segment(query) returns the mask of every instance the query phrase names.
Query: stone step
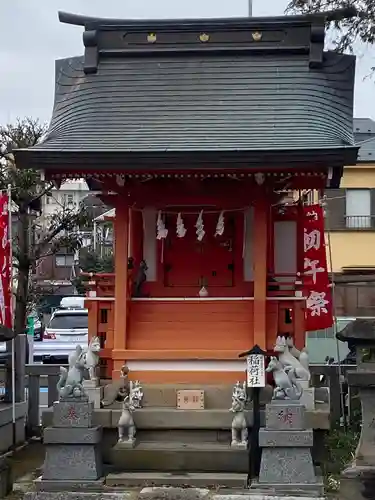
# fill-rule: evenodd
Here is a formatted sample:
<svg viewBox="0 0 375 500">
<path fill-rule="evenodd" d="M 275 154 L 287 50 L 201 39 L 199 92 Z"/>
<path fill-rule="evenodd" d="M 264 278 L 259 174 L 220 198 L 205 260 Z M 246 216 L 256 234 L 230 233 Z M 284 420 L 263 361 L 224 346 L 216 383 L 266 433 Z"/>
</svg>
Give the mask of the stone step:
<svg viewBox="0 0 375 500">
<path fill-rule="evenodd" d="M 245 488 L 247 479 L 247 474 L 231 473 L 198 473 L 190 472 L 178 474 L 163 472 L 124 472 L 108 474 L 105 481 L 106 485 L 110 487 L 120 487 L 171 486 L 175 487 L 216 488 Z"/>
<path fill-rule="evenodd" d="M 182 390 L 204 390 L 204 399 L 205 409 L 226 409 L 231 406 L 233 385 L 221 384 L 214 385 L 214 384 L 143 384 L 144 399 L 142 403 L 144 408 L 155 407 L 176 408 L 177 404 L 177 391 Z M 261 402 L 268 403 L 272 396 L 272 389 L 269 387 L 261 390 Z"/>
<path fill-rule="evenodd" d="M 199 429 L 204 430 L 212 429 L 221 430 L 230 430 L 233 417 L 233 413 L 229 412 L 229 407 L 225 409 L 185 410 L 179 410 L 175 408 L 159 407 L 145 407 L 134 412 L 133 415 L 137 430 L 170 430 L 174 429 L 183 430 L 195 430 Z M 306 428 L 321 429 L 326 430 L 330 428 L 330 412 L 328 403 L 316 404 L 316 411 L 306 411 Z M 121 413 L 121 408 L 118 409 L 102 409 L 94 410 L 93 417 L 93 425 L 116 429 Z M 43 412 L 42 417 L 42 423 L 44 427 L 52 426 L 52 407 Z M 249 427 L 251 427 L 253 419 L 252 410 L 250 409 L 245 412 Z M 262 409 L 261 414 L 261 425 L 265 424 L 265 413 Z"/>
<path fill-rule="evenodd" d="M 202 443 L 160 442 L 138 442 L 134 448 L 127 448 L 120 445 L 114 446 L 109 454 L 110 464 L 117 472 L 125 471 L 130 472 L 138 471 L 149 472 L 159 471 L 184 473 L 186 471 L 197 472 L 213 472 L 246 473 L 248 469 L 248 450 L 232 448 L 229 443 Z"/>
<path fill-rule="evenodd" d="M 204 397 L 205 409 L 226 409 L 231 406 L 233 385 L 225 384 L 142 384 L 144 394 L 144 398 L 142 403 L 144 408 L 155 407 L 176 408 L 177 404 L 177 391 L 182 390 L 204 390 Z M 329 398 L 327 388 L 321 387 L 315 389 L 315 400 L 329 403 Z M 261 404 L 266 404 L 270 402 L 273 391 L 270 386 L 266 386 L 261 392 L 260 397 Z"/>
</svg>

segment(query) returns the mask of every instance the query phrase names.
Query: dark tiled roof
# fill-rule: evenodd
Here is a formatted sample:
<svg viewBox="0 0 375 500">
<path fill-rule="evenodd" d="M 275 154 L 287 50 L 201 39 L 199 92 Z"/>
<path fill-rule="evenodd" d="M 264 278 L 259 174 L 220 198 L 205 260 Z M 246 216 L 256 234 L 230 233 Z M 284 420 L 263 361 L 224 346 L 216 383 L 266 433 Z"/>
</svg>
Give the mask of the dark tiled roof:
<svg viewBox="0 0 375 500">
<path fill-rule="evenodd" d="M 354 133 L 357 134 L 370 134 L 375 135 L 375 121 L 369 118 L 354 118 L 353 123 Z"/>
<path fill-rule="evenodd" d="M 235 54 L 215 54 L 205 53 L 132 57 L 102 57 L 96 74 L 84 74 L 84 59 L 80 57 L 56 61 L 56 91 L 54 111 L 50 129 L 45 141 L 34 149 L 52 151 L 114 151 L 137 152 L 204 151 L 234 151 L 338 148 L 353 145 L 352 115 L 354 60 L 351 56 L 326 53 L 322 68 L 310 69 L 308 54 L 252 54 L 244 52 Z"/>
<path fill-rule="evenodd" d="M 373 137 L 364 141 L 360 143 L 359 144 L 360 147 L 358 155 L 358 162 L 375 162 L 375 132 Z"/>
<path fill-rule="evenodd" d="M 359 318 L 349 323 L 343 330 L 336 334 L 336 337 L 341 341 L 351 341 L 355 343 L 375 343 L 375 321 L 372 319 L 365 319 Z"/>
</svg>

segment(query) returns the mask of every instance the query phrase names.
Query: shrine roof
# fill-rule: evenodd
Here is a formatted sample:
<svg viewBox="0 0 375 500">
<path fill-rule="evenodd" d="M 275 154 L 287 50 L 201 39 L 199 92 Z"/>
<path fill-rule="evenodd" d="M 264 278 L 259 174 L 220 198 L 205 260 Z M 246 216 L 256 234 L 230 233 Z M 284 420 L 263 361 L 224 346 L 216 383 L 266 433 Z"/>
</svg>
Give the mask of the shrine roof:
<svg viewBox="0 0 375 500">
<path fill-rule="evenodd" d="M 105 169 L 107 165 L 116 163 L 122 168 L 142 162 L 176 163 L 200 154 L 205 162 L 222 154 L 226 161 L 237 160 L 258 168 L 262 163 L 273 162 L 284 166 L 287 159 L 293 164 L 326 162 L 330 167 L 355 164 L 358 148 L 353 145 L 353 98 L 355 59 L 352 55 L 324 52 L 324 27 L 327 16 L 297 16 L 270 18 L 147 21 L 109 20 L 59 13 L 62 22 L 84 26 L 85 56 L 57 60 L 54 110 L 48 133 L 42 143 L 30 149 L 16 151 L 18 165 L 45 168 L 78 164 L 91 165 L 95 163 Z"/>
<path fill-rule="evenodd" d="M 336 334 L 337 339 L 341 341 L 348 341 L 354 343 L 366 343 L 375 344 L 375 320 L 367 318 L 358 318 L 348 324 L 345 328 Z"/>
</svg>

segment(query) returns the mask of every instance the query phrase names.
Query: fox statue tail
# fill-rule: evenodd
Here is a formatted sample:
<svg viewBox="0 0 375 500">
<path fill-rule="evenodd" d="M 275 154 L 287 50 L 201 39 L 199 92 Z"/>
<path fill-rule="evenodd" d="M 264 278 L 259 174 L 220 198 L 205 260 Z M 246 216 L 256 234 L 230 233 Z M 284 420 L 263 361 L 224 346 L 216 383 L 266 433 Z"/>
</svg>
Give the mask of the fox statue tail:
<svg viewBox="0 0 375 500">
<path fill-rule="evenodd" d="M 296 396 L 292 399 L 297 399 L 297 400 L 301 398 L 303 391 L 303 390 L 297 378 L 295 369 L 290 369 L 288 372 L 288 376 L 292 384 L 293 388 L 292 391 L 295 393 L 292 395 Z"/>
<path fill-rule="evenodd" d="M 59 380 L 57 384 L 57 389 L 60 396 L 64 396 L 64 394 L 66 391 L 66 385 L 65 385 L 67 380 L 68 370 L 64 367 L 60 367 L 60 376 Z"/>
</svg>

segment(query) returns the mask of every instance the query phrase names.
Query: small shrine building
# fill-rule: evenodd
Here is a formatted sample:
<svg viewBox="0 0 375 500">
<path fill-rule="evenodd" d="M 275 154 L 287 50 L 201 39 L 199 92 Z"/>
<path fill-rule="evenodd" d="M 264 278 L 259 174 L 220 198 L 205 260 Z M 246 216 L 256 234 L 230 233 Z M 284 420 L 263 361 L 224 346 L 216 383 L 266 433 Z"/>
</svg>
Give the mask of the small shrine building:
<svg viewBox="0 0 375 500">
<path fill-rule="evenodd" d="M 271 351 L 278 334 L 293 335 L 298 348 L 304 347 L 307 316 L 312 303 L 306 300 L 306 261 L 302 203 L 285 203 L 285 197 L 307 190 L 338 188 L 344 165 L 354 165 L 357 154 L 352 131 L 355 57 L 324 51 L 325 16 L 298 16 L 267 18 L 171 20 L 121 20 L 92 18 L 60 12 L 61 22 L 84 27 L 84 55 L 56 61 L 55 103 L 50 128 L 43 142 L 32 148 L 15 152 L 18 167 L 44 170 L 44 177 L 60 185 L 65 179 L 84 178 L 92 190 L 101 192 L 102 199 L 115 210 L 115 274 L 91 276 L 88 300 L 90 336 L 100 335 L 108 374 L 118 378 L 122 366 L 127 363 L 133 378 L 156 383 L 232 383 L 245 377 L 243 361 L 237 356 L 256 344 Z M 314 305 L 315 316 L 323 317 L 325 308 Z M 313 261 L 328 276 L 324 261 Z M 148 268 L 142 273 L 142 260 Z"/>
</svg>

